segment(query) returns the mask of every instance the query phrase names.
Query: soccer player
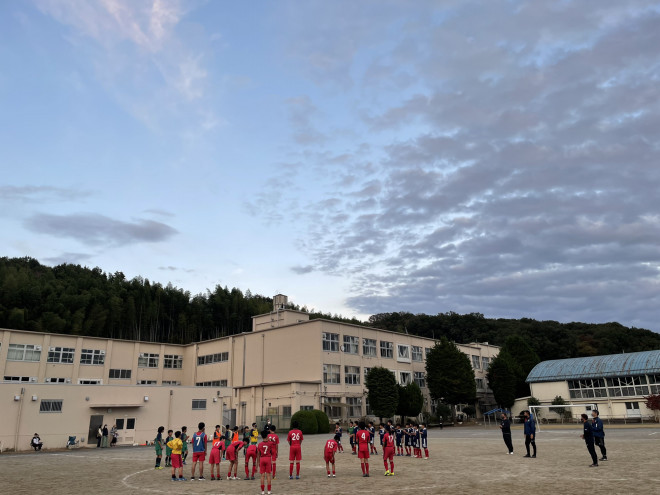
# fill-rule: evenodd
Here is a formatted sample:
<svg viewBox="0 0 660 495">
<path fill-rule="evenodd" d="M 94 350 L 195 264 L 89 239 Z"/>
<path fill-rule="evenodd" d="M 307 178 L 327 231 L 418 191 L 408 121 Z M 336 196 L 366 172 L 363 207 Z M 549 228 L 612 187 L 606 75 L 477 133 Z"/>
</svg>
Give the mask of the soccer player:
<svg viewBox="0 0 660 495">
<path fill-rule="evenodd" d="M 198 425 L 198 431 L 192 435 L 193 455 L 193 461 L 191 473 L 191 481 L 195 481 L 195 473 L 197 464 L 199 463 L 199 481 L 204 481 L 205 479 L 203 475 L 203 465 L 206 457 L 207 443 L 208 438 L 205 432 L 205 423 L 201 422 Z"/>
<path fill-rule="evenodd" d="M 595 450 L 594 439 L 594 435 L 591 423 L 590 424 L 588 415 L 583 413 L 581 416 L 581 420 L 583 424 L 583 433 L 580 438 L 584 439 L 589 453 L 592 459 L 592 464 L 588 467 L 598 467 L 598 460 L 597 455 Z"/>
<path fill-rule="evenodd" d="M 254 480 L 255 478 L 254 476 L 256 471 L 257 463 L 257 444 L 250 443 L 246 448 L 245 461 L 245 470 L 246 476 L 245 480 Z M 249 463 L 252 459 L 252 473 L 251 478 L 249 472 Z"/>
<path fill-rule="evenodd" d="M 165 429 L 163 426 L 160 426 L 157 431 L 157 435 L 154 440 L 154 444 L 156 455 L 155 469 L 162 469 L 161 465 L 163 441 L 163 437 L 162 434 Z"/>
<path fill-rule="evenodd" d="M 381 423 L 379 426 L 378 432 L 379 434 L 379 440 L 381 448 L 383 447 L 383 438 L 385 433 L 385 429 L 383 424 Z"/>
<path fill-rule="evenodd" d="M 402 444 L 403 436 L 403 432 L 401 428 L 401 425 L 397 423 L 395 431 L 396 445 L 396 456 L 403 456 L 403 449 Z"/>
<path fill-rule="evenodd" d="M 349 423 L 348 431 L 349 437 L 350 446 L 351 444 L 352 455 L 356 455 L 355 431 L 354 423 L 351 420 Z"/>
<path fill-rule="evenodd" d="M 287 441 L 290 446 L 290 456 L 289 454 L 290 466 L 289 472 L 290 474 L 289 479 L 293 479 L 293 472 L 294 460 L 296 463 L 296 479 L 300 479 L 301 444 L 303 440 L 303 434 L 299 427 L 298 421 L 294 421 L 291 423 L 292 429 L 288 432 Z"/>
<path fill-rule="evenodd" d="M 269 441 L 273 442 L 273 448 L 271 449 L 272 479 L 276 479 L 276 464 L 279 448 L 279 444 L 280 442 L 279 437 L 276 433 L 276 429 L 275 425 L 270 424 L 269 427 L 269 433 L 267 437 Z"/>
<path fill-rule="evenodd" d="M 213 439 L 211 451 L 209 458 L 209 462 L 211 471 L 211 480 L 221 480 L 220 469 L 220 465 L 222 457 L 222 451 L 224 451 L 224 440 L 221 435 Z M 214 467 L 217 474 L 217 479 L 214 475 Z"/>
<path fill-rule="evenodd" d="M 260 434 L 256 423 L 253 423 L 252 426 L 250 442 L 250 445 L 254 445 L 256 446 L 259 442 L 259 436 Z"/>
<path fill-rule="evenodd" d="M 182 452 L 182 464 L 186 466 L 186 460 L 188 453 L 188 443 L 187 426 L 183 426 L 181 430 Z"/>
<path fill-rule="evenodd" d="M 504 442 L 508 450 L 508 454 L 513 455 L 514 451 L 511 434 L 511 425 L 509 420 L 507 414 L 503 413 L 501 415 L 501 421 L 500 428 L 502 432 Z"/>
<path fill-rule="evenodd" d="M 170 447 L 168 445 L 169 442 L 174 439 L 173 434 L 173 430 L 168 430 L 168 432 L 167 436 L 165 440 L 165 444 L 166 462 L 165 466 L 170 468 L 171 464 L 171 455 L 172 451 Z"/>
<path fill-rule="evenodd" d="M 404 440 L 406 456 L 410 457 L 411 455 L 411 432 L 410 423 L 406 423 L 404 432 L 405 438 Z"/>
<path fill-rule="evenodd" d="M 343 447 L 341 443 L 342 434 L 343 432 L 339 422 L 338 421 L 335 425 L 335 431 L 334 440 L 336 441 L 338 448 L 338 452 L 342 453 L 344 451 Z"/>
<path fill-rule="evenodd" d="M 247 455 L 247 447 L 250 445 L 251 441 L 252 430 L 249 427 L 245 426 L 243 430 L 243 432 L 242 441 L 246 444 L 245 451 L 245 455 Z"/>
<path fill-rule="evenodd" d="M 230 428 L 230 425 L 226 424 L 225 427 L 224 439 L 225 447 L 223 451 L 223 458 L 224 458 L 226 454 L 226 450 L 232 442 L 232 432 Z"/>
<path fill-rule="evenodd" d="M 603 422 L 599 417 L 599 410 L 592 410 L 591 414 L 592 418 L 592 428 L 594 437 L 595 445 L 599 447 L 602 455 L 600 459 L 602 461 L 607 461 L 607 453 L 604 440 L 605 433 L 604 432 Z"/>
<path fill-rule="evenodd" d="M 535 421 L 533 416 L 528 409 L 523 411 L 524 419 L 524 425 L 525 445 L 527 453 L 524 457 L 531 458 L 529 457 L 536 458 L 536 450 L 537 452 L 535 441 Z M 533 454 L 534 455 L 530 456 L 530 443 L 533 448 Z"/>
<path fill-rule="evenodd" d="M 421 449 L 424 449 L 424 453 L 425 457 L 424 457 L 427 461 L 429 458 L 428 444 L 427 437 L 427 429 L 425 424 L 421 424 L 420 427 L 420 458 L 422 454 Z"/>
<path fill-rule="evenodd" d="M 173 440 L 170 440 L 167 445 L 171 450 L 172 481 L 188 481 L 183 476 L 183 471 L 182 456 L 181 456 L 183 444 L 181 440 L 181 432 L 177 431 Z M 177 469 L 178 471 L 178 480 L 177 477 Z"/>
<path fill-rule="evenodd" d="M 416 424 L 414 430 L 414 435 L 415 449 L 416 453 L 415 457 L 420 459 L 422 458 L 421 449 L 421 433 L 420 426 Z"/>
<path fill-rule="evenodd" d="M 370 453 L 378 454 L 374 443 L 375 435 L 375 428 L 373 422 L 369 422 L 369 429 L 368 429 L 370 436 Z"/>
<path fill-rule="evenodd" d="M 223 438 L 223 435 L 221 431 L 221 427 L 220 425 L 216 425 L 215 428 L 215 430 L 213 434 L 213 440 L 219 439 Z"/>
<path fill-rule="evenodd" d="M 364 422 L 360 421 L 356 435 L 356 439 L 358 450 L 358 457 L 360 460 L 363 477 L 369 477 L 369 462 L 371 439 L 371 435 Z"/>
<path fill-rule="evenodd" d="M 327 440 L 324 449 L 324 458 L 326 465 L 327 477 L 335 477 L 335 453 L 338 449 L 338 444 L 334 438 Z M 332 466 L 332 476 L 330 470 L 330 463 Z"/>
<path fill-rule="evenodd" d="M 240 478 L 237 477 L 237 472 L 238 456 L 240 449 L 246 444 L 243 442 L 238 440 L 231 443 L 229 447 L 226 450 L 226 458 L 230 463 L 227 479 L 239 480 Z M 232 475 L 232 470 L 233 472 L 233 478 Z"/>
<path fill-rule="evenodd" d="M 393 437 L 391 428 L 388 424 L 384 429 L 383 441 L 382 445 L 383 451 L 383 460 L 385 468 L 385 476 L 394 476 L 394 460 L 393 460 L 395 448 L 394 447 L 394 437 Z M 389 462 L 389 469 L 388 466 L 388 460 Z"/>
<path fill-rule="evenodd" d="M 273 448 L 275 443 L 268 439 L 269 434 L 265 429 L 261 434 L 263 441 L 256 446 L 257 450 L 257 460 L 259 464 L 259 470 L 261 478 L 261 485 L 262 495 L 264 495 L 265 482 L 267 482 L 267 493 L 271 495 L 271 480 L 272 462 L 271 460 Z"/>
</svg>

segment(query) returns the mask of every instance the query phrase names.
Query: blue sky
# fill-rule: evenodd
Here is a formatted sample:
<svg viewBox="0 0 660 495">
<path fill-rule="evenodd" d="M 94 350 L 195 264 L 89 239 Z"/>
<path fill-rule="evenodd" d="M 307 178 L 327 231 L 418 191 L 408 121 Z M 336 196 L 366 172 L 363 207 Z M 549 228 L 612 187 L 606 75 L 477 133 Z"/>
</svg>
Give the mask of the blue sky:
<svg viewBox="0 0 660 495">
<path fill-rule="evenodd" d="M 5 256 L 32 256 L 47 264 L 78 263 L 168 283 L 196 292 L 222 284 L 268 295 L 282 292 L 301 305 L 363 318 L 380 311 L 479 312 L 491 317 L 516 317 L 595 322 L 613 321 L 659 330 L 660 188 L 660 35 L 658 2 L 376 1 L 183 2 L 168 0 L 37 0 L 0 2 L 0 236 Z"/>
</svg>

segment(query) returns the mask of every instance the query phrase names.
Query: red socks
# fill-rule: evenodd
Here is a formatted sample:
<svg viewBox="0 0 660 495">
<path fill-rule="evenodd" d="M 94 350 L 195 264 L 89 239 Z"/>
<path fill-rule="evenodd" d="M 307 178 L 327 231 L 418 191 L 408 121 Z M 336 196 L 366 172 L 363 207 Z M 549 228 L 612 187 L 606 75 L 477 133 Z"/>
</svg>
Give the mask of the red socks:
<svg viewBox="0 0 660 495">
<path fill-rule="evenodd" d="M 363 463 L 359 464 L 361 465 L 361 469 L 363 474 L 366 474 L 365 468 L 365 464 Z"/>
<path fill-rule="evenodd" d="M 300 463 L 296 463 L 296 475 L 299 476 L 300 474 Z"/>
<path fill-rule="evenodd" d="M 388 468 L 388 465 L 387 460 L 384 460 L 384 466 L 387 472 Z"/>
<path fill-rule="evenodd" d="M 394 462 L 392 461 L 390 461 L 390 472 L 393 473 L 394 473 Z"/>
<path fill-rule="evenodd" d="M 249 467 L 247 463 L 245 465 L 245 471 L 246 477 L 249 477 Z"/>
<path fill-rule="evenodd" d="M 276 465 L 274 462 L 272 465 L 272 476 L 275 477 L 276 469 Z"/>
<path fill-rule="evenodd" d="M 424 449 L 426 458 L 430 457 L 429 456 L 429 452 L 428 449 Z"/>
<path fill-rule="evenodd" d="M 369 474 L 369 463 L 365 463 L 366 474 Z"/>
<path fill-rule="evenodd" d="M 291 477 L 293 473 L 293 468 L 294 464 L 292 463 L 290 463 L 290 467 L 289 472 Z"/>
</svg>

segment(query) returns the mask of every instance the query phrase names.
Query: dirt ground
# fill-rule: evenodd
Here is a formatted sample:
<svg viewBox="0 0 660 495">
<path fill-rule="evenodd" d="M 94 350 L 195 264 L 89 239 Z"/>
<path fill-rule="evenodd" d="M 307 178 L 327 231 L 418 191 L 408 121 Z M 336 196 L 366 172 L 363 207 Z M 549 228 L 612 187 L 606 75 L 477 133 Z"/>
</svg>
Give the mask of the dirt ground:
<svg viewBox="0 0 660 495">
<path fill-rule="evenodd" d="M 358 460 L 348 452 L 337 455 L 337 478 L 326 478 L 322 450 L 327 436 L 309 436 L 303 442 L 303 460 L 300 480 L 288 480 L 288 449 L 282 445 L 277 479 L 273 483 L 273 494 L 338 494 L 375 493 L 382 495 L 399 493 L 424 494 L 450 493 L 455 494 L 581 494 L 596 492 L 614 494 L 660 493 L 660 428 L 605 428 L 609 460 L 597 468 L 588 468 L 591 460 L 579 435 L 581 428 L 577 425 L 570 428 L 546 428 L 537 435 L 538 459 L 523 458 L 524 448 L 522 430 L 513 431 L 515 455 L 507 455 L 499 430 L 481 427 L 446 428 L 429 432 L 430 461 L 395 456 L 396 477 L 385 477 L 381 456 L 371 457 L 371 478 L 362 478 Z M 154 449 L 145 447 L 121 447 L 112 449 L 79 449 L 71 451 L 10 454 L 0 454 L 0 478 L 7 493 L 87 494 L 119 493 L 128 494 L 171 493 L 198 494 L 260 494 L 259 481 L 216 481 L 172 483 L 170 469 L 154 470 Z M 190 477 L 190 462 L 184 468 L 184 476 Z M 228 464 L 223 460 L 221 471 L 225 477 Z"/>
</svg>

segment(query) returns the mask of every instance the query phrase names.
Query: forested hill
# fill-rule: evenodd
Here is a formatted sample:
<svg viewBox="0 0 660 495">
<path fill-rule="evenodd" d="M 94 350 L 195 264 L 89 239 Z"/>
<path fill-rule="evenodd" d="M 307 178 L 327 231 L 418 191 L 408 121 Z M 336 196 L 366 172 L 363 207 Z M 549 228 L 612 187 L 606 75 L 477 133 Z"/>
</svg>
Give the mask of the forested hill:
<svg viewBox="0 0 660 495">
<path fill-rule="evenodd" d="M 532 348 L 541 360 L 545 360 L 660 349 L 660 334 L 644 329 L 626 327 L 618 323 L 591 324 L 581 323 L 561 323 L 554 321 L 539 321 L 527 318 L 519 319 L 489 319 L 478 313 L 461 315 L 453 312 L 430 315 L 400 312 L 376 314 L 369 318 L 369 326 L 434 338 L 445 336 L 449 339 L 459 343 L 478 342 L 486 342 L 497 345 L 503 345 L 506 338 L 510 336 L 521 336 Z"/>
<path fill-rule="evenodd" d="M 272 311 L 272 298 L 218 285 L 213 291 L 195 295 L 169 284 L 165 286 L 139 277 L 128 280 L 121 271 L 109 275 L 98 268 L 92 269 L 71 264 L 64 264 L 53 267 L 46 266 L 31 258 L 4 258 L 0 259 L 0 327 L 6 328 L 158 342 L 187 343 L 235 334 L 251 330 L 251 316 Z M 362 324 L 357 320 L 344 319 L 340 316 L 311 311 L 311 318 L 320 317 Z M 308 310 L 293 304 L 290 308 Z"/>
<path fill-rule="evenodd" d="M 272 298 L 218 285 L 213 291 L 195 295 L 169 284 L 165 286 L 139 277 L 128 280 L 121 271 L 109 275 L 98 268 L 92 269 L 70 264 L 53 267 L 42 265 L 34 258 L 0 258 L 0 327 L 5 328 L 160 342 L 187 343 L 235 334 L 251 330 L 251 316 L 272 311 Z M 366 322 L 311 310 L 310 318 L 325 318 L 439 339 L 443 336 L 460 343 L 478 341 L 501 345 L 508 336 L 519 335 L 525 339 L 542 360 L 655 349 L 660 349 L 660 334 L 645 330 L 625 327 L 617 323 L 595 324 L 572 323 L 562 324 L 552 321 L 489 319 L 480 314 L 441 313 L 436 315 L 414 314 L 403 312 L 372 315 Z M 292 309 L 308 310 L 293 304 Z"/>
</svg>

